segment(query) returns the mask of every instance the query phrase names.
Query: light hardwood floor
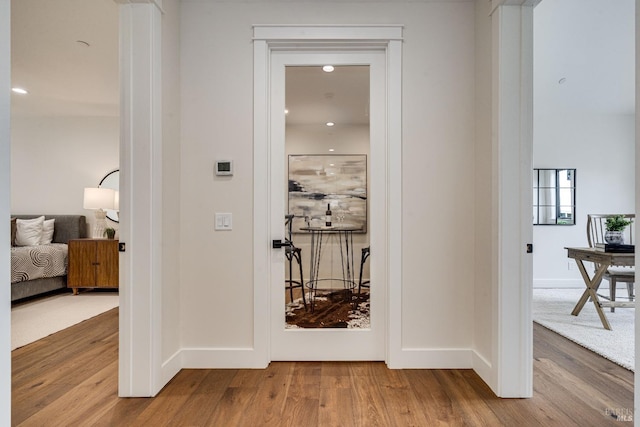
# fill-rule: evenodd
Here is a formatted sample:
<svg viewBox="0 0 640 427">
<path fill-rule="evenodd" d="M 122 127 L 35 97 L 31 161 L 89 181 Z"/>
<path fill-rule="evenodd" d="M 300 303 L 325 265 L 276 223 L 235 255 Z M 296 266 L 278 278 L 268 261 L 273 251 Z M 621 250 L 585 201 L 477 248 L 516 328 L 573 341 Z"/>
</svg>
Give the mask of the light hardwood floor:
<svg viewBox="0 0 640 427">
<path fill-rule="evenodd" d="M 530 399 L 499 399 L 472 370 L 390 370 L 379 362 L 274 362 L 266 370 L 182 370 L 154 399 L 117 397 L 118 310 L 114 310 L 12 352 L 13 373 L 12 424 L 25 426 L 331 426 L 620 426 L 614 415 L 629 415 L 633 404 L 633 373 L 614 364 L 539 326 L 534 324 L 534 397 Z"/>
</svg>

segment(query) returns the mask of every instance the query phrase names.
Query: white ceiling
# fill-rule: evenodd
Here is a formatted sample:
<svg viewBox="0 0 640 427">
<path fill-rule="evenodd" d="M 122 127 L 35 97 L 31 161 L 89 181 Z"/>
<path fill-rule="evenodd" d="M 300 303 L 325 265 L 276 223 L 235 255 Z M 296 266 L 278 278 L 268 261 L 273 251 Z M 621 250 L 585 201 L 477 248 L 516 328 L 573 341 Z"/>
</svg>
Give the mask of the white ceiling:
<svg viewBox="0 0 640 427">
<path fill-rule="evenodd" d="M 535 102 L 558 111 L 577 111 L 610 114 L 633 114 L 635 110 L 635 0 L 543 0 L 534 10 L 534 58 Z"/>
<path fill-rule="evenodd" d="M 12 84 L 29 90 L 28 96 L 12 95 L 12 116 L 118 116 L 118 6 L 114 0 L 12 0 Z M 635 108 L 635 65 L 634 0 L 544 0 L 535 8 L 535 80 L 554 98 L 547 101 L 565 108 L 593 109 L 603 112 L 631 114 Z M 287 106 L 291 111 L 287 119 L 289 123 L 309 123 L 313 121 L 340 121 L 336 116 L 355 122 L 367 121 L 368 81 L 360 78 L 369 72 L 350 68 L 323 76 L 327 79 L 322 82 L 316 81 L 316 69 L 298 70 L 287 85 Z M 328 107 L 342 105 L 340 112 L 330 114 Z M 314 76 L 314 83 L 304 80 Z M 561 77 L 567 79 L 559 85 Z"/>
<path fill-rule="evenodd" d="M 286 107 L 289 111 L 286 117 L 287 124 L 306 125 L 324 124 L 328 122 L 334 122 L 337 126 L 347 124 L 369 124 L 369 66 L 336 66 L 334 72 L 324 72 L 320 66 L 288 66 L 286 70 Z"/>
<path fill-rule="evenodd" d="M 12 117 L 34 116 L 118 116 L 119 93 L 118 70 L 118 5 L 112 0 L 11 0 L 12 44 L 12 86 L 23 87 L 29 91 L 28 96 L 12 94 Z"/>
</svg>

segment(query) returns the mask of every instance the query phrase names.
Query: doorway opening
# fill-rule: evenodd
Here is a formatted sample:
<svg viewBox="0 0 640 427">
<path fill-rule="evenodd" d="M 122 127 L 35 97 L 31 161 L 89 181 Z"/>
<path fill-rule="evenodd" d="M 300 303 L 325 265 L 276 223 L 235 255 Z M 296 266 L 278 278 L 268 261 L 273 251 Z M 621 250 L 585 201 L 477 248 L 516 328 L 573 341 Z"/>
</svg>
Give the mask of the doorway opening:
<svg viewBox="0 0 640 427">
<path fill-rule="evenodd" d="M 285 27 L 257 25 L 254 29 L 254 91 L 255 97 L 254 134 L 254 302 L 254 347 L 267 363 L 272 360 L 384 360 L 388 363 L 401 352 L 400 340 L 401 236 L 401 63 L 402 28 L 395 26 L 376 27 L 356 26 Z M 376 290 L 371 292 L 371 306 L 380 308 L 371 312 L 371 327 L 359 329 L 285 329 L 285 255 L 282 249 L 274 249 L 273 241 L 285 239 L 286 192 L 282 186 L 288 182 L 288 167 L 285 149 L 285 71 L 287 66 L 327 66 L 368 66 L 370 73 L 370 152 L 367 159 L 368 169 L 377 172 L 369 176 L 367 201 L 367 221 L 376 226 L 370 228 L 369 244 L 373 248 L 370 265 L 370 279 Z M 261 305 L 268 300 L 268 306 Z"/>
</svg>

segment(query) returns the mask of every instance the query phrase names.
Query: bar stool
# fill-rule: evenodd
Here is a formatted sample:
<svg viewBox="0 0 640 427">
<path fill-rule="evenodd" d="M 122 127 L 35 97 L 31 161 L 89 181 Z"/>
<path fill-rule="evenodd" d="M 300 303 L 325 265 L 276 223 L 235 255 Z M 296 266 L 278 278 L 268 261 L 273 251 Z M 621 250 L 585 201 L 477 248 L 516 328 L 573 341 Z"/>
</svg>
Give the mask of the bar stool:
<svg viewBox="0 0 640 427">
<path fill-rule="evenodd" d="M 361 288 L 363 287 L 370 288 L 370 280 L 362 280 L 364 266 L 366 261 L 369 257 L 370 253 L 370 247 L 362 248 L 360 267 L 359 279 L 358 286 L 358 300 L 361 296 Z"/>
<path fill-rule="evenodd" d="M 285 254 L 288 264 L 289 278 L 285 280 L 285 289 L 289 290 L 291 303 L 294 301 L 293 293 L 293 289 L 298 288 L 302 289 L 302 298 L 305 310 L 307 310 L 307 306 L 305 294 L 302 264 L 301 253 L 301 249 L 295 246 L 292 240 L 292 226 L 294 215 L 285 215 L 285 226 L 287 229 L 287 236 L 285 239 L 285 243 L 289 244 L 285 247 Z M 299 276 L 299 280 L 294 280 L 292 275 L 294 262 L 298 264 Z"/>
</svg>

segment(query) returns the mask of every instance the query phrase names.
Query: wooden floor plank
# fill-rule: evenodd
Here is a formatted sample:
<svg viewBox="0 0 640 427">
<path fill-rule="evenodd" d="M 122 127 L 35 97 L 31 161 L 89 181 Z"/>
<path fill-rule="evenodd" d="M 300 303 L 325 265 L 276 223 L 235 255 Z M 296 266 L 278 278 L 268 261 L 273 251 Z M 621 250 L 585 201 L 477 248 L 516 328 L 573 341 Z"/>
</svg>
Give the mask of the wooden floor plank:
<svg viewBox="0 0 640 427">
<path fill-rule="evenodd" d="M 361 425 L 370 426 L 391 426 L 394 414 L 389 413 L 385 403 L 385 398 L 376 384 L 374 373 L 377 369 L 375 367 L 380 365 L 380 362 L 357 362 L 349 365 L 351 370 L 351 387 L 353 399 L 354 411 L 356 419 Z"/>
<path fill-rule="evenodd" d="M 424 408 L 424 413 L 428 426 L 458 426 L 463 425 L 463 419 L 460 413 L 454 410 L 454 405 L 450 396 L 440 383 L 436 377 L 436 370 L 406 370 L 406 374 L 410 381 L 411 388 L 418 401 L 423 402 Z"/>
<path fill-rule="evenodd" d="M 320 393 L 318 415 L 318 424 L 310 424 L 321 426 L 339 426 L 350 427 L 359 425 L 358 423 L 356 402 L 354 398 L 353 391 L 350 387 L 341 387 L 336 389 L 326 388 L 321 388 Z"/>
<path fill-rule="evenodd" d="M 620 425 L 615 414 L 631 415 L 634 374 L 534 323 L 534 396 L 529 399 L 499 399 L 472 370 L 390 370 L 382 362 L 272 362 L 267 369 L 183 370 L 153 399 L 117 397 L 117 347 L 118 309 L 95 318 L 12 352 L 12 425 L 29 426 L 163 426 L 392 426 L 551 426 Z"/>
<path fill-rule="evenodd" d="M 169 387 L 165 387 L 153 400 L 151 404 L 137 416 L 136 422 L 142 425 L 158 426 L 167 425 L 170 420 L 179 415 L 187 401 L 193 396 L 201 384 L 205 377 L 202 372 L 195 370 L 183 370 L 180 374 L 173 378 Z"/>
<path fill-rule="evenodd" d="M 246 421 L 245 413 L 249 408 L 259 388 L 257 387 L 228 387 L 218 403 L 216 410 L 208 420 L 206 426 L 243 426 L 254 427 Z"/>
<path fill-rule="evenodd" d="M 220 401 L 228 386 L 237 373 L 237 370 L 228 369 L 230 370 L 196 370 L 195 373 L 203 378 L 199 385 L 189 397 L 178 412 L 173 417 L 170 422 L 170 425 L 181 426 L 189 425 L 202 426 L 207 425 L 207 420 L 213 416 Z M 184 370 L 179 373 L 180 375 L 184 372 L 188 372 L 191 370 Z"/>
<path fill-rule="evenodd" d="M 499 419 L 487 404 L 486 400 L 493 396 L 478 396 L 469 385 L 462 374 L 462 370 L 436 370 L 434 374 L 443 388 L 447 391 L 454 411 L 460 413 L 465 425 L 488 425 L 486 426 L 500 425 Z M 479 399 L 478 397 L 485 397 Z"/>
<path fill-rule="evenodd" d="M 113 375 L 117 362 L 113 360 L 111 364 L 101 369 L 96 366 L 95 373 L 48 404 L 25 420 L 19 425 L 32 426 L 38 426 L 65 427 L 71 425 L 82 425 L 86 420 L 87 416 L 101 411 L 105 405 L 113 404 L 117 398 L 117 376 Z"/>
</svg>

